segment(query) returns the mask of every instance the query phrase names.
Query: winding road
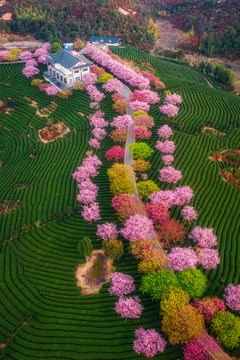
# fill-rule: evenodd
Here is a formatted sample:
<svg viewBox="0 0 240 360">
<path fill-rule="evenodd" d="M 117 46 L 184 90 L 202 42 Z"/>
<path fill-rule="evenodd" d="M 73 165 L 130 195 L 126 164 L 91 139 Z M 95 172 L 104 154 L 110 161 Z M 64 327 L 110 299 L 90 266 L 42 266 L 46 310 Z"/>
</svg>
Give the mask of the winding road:
<svg viewBox="0 0 240 360">
<path fill-rule="evenodd" d="M 125 147 L 125 151 L 124 164 L 128 166 L 131 171 L 131 175 L 134 188 L 134 196 L 137 203 L 139 207 L 140 211 L 143 215 L 146 215 L 143 208 L 142 204 L 137 191 L 135 176 L 134 171 L 131 165 L 132 160 L 132 155 L 129 149 L 128 145 L 133 144 L 136 139 L 132 136 L 133 124 L 128 131 L 128 135 Z M 198 337 L 199 341 L 201 342 L 205 349 L 213 359 L 218 360 L 232 360 L 232 358 L 227 355 L 218 345 L 214 350 L 211 346 L 211 339 L 206 330 L 204 330 Z M 154 242 L 155 248 L 159 251 L 161 258 L 163 255 L 166 259 L 164 268 L 173 271 L 167 257 L 165 252 L 162 247 L 156 234 L 154 230 L 150 239 Z M 123 85 L 122 89 L 118 91 L 125 97 L 125 101 L 129 103 L 129 97 L 132 91 L 125 85 Z M 132 109 L 128 108 L 127 113 L 132 117 L 133 114 Z M 191 326 L 191 324 L 188 325 Z"/>
</svg>

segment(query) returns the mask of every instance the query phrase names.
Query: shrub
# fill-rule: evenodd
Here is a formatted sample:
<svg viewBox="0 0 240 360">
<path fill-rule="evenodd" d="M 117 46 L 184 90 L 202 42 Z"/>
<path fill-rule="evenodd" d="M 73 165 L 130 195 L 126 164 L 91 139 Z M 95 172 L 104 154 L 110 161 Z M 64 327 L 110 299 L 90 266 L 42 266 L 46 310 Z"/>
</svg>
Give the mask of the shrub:
<svg viewBox="0 0 240 360">
<path fill-rule="evenodd" d="M 134 127 L 141 126 L 143 126 L 147 128 L 147 129 L 151 128 L 155 125 L 154 121 L 152 117 L 146 114 L 141 114 L 139 115 L 134 117 L 133 115 L 134 121 Z"/>
<path fill-rule="evenodd" d="M 162 224 L 169 219 L 169 215 L 167 206 L 165 204 L 152 202 L 147 204 L 146 204 L 144 208 L 147 214 L 153 221 L 154 225 L 160 225 Z"/>
<path fill-rule="evenodd" d="M 216 335 L 216 339 L 220 341 L 227 347 L 232 349 L 238 346 L 240 341 L 240 319 L 231 313 L 227 311 L 225 312 L 222 311 L 218 313 L 216 317 L 214 317 L 211 323 L 211 328 L 212 332 Z"/>
<path fill-rule="evenodd" d="M 155 184 L 152 180 L 148 180 L 146 181 L 141 181 L 137 183 L 137 190 L 142 198 L 144 199 L 142 200 L 147 200 L 150 195 L 155 192 L 159 191 L 159 188 L 156 183 Z"/>
<path fill-rule="evenodd" d="M 103 250 L 105 255 L 106 256 L 114 260 L 119 260 L 123 254 L 124 250 L 124 247 L 122 241 L 115 239 L 110 239 L 103 242 L 102 247 Z"/>
<path fill-rule="evenodd" d="M 89 256 L 93 250 L 93 248 L 91 240 L 89 237 L 84 237 L 84 238 L 80 240 L 77 246 L 77 250 L 81 256 Z"/>
<path fill-rule="evenodd" d="M 31 81 L 31 85 L 36 86 L 38 86 L 43 83 L 43 80 L 41 79 L 34 79 Z"/>
<path fill-rule="evenodd" d="M 126 130 L 116 129 L 114 131 L 113 129 L 109 135 L 110 139 L 111 137 L 114 142 L 116 142 L 121 143 L 126 141 L 127 140 L 127 136 L 128 132 Z"/>
<path fill-rule="evenodd" d="M 125 152 L 125 151 L 122 147 L 118 146 L 115 146 L 107 151 L 106 150 L 105 156 L 108 161 L 113 161 L 111 160 L 118 161 L 124 158 Z"/>
<path fill-rule="evenodd" d="M 121 114 L 122 114 L 122 115 L 127 113 L 127 110 L 129 106 L 127 102 L 126 102 L 122 99 L 118 99 L 114 102 L 113 106 L 112 106 L 115 111 Z"/>
<path fill-rule="evenodd" d="M 105 73 L 106 74 L 103 74 L 99 75 L 98 82 L 98 83 L 102 84 L 106 84 L 107 83 L 109 79 L 113 79 L 114 78 L 113 75 Z"/>
<path fill-rule="evenodd" d="M 74 89 L 76 90 L 80 90 L 81 91 L 85 89 L 86 88 L 86 84 L 81 81 L 82 82 L 76 82 L 78 83 L 74 84 Z"/>
<path fill-rule="evenodd" d="M 134 118 L 140 115 L 147 115 L 147 113 L 143 111 L 134 111 L 133 114 L 133 118 Z"/>
<path fill-rule="evenodd" d="M 79 51 L 80 49 L 84 48 L 85 44 L 81 39 L 76 40 L 73 44 L 73 45 L 75 49 L 75 50 Z"/>
<path fill-rule="evenodd" d="M 201 297 L 207 289 L 207 285 L 208 281 L 205 275 L 198 269 L 191 269 L 191 268 L 176 273 L 176 276 L 180 285 L 185 292 L 187 292 L 190 297 L 194 299 L 197 297 Z"/>
<path fill-rule="evenodd" d="M 67 101 L 68 97 L 72 95 L 72 91 L 68 89 L 65 89 L 61 90 L 57 95 L 59 98 L 66 99 Z"/>
<path fill-rule="evenodd" d="M 139 160 L 133 160 L 131 164 L 135 172 L 136 171 L 143 173 L 151 168 L 151 165 L 149 161 L 146 161 L 142 159 L 137 159 Z"/>
<path fill-rule="evenodd" d="M 148 129 L 146 127 L 142 126 L 139 126 L 135 127 L 132 131 L 132 136 L 135 136 L 136 139 L 140 139 L 140 140 L 144 139 L 148 139 L 150 138 L 152 134 L 150 130 L 149 132 Z"/>
<path fill-rule="evenodd" d="M 164 247 L 164 248 L 168 249 L 177 244 L 181 244 L 185 241 L 186 230 L 183 224 L 179 221 L 173 218 L 171 218 L 159 226 L 157 231 L 160 239 L 161 239 L 161 244 L 163 241 Z"/>
<path fill-rule="evenodd" d="M 218 346 L 216 341 L 212 338 L 208 336 L 207 343 L 207 348 L 206 345 L 206 341 L 202 342 L 202 337 L 200 341 L 199 338 L 195 338 L 188 344 L 184 347 L 184 359 L 187 360 L 197 360 L 195 359 L 202 360 L 211 360 L 212 358 L 211 353 L 206 349 L 208 348 L 213 351 L 213 350 L 217 350 Z"/>
<path fill-rule="evenodd" d="M 142 261 L 138 263 L 138 270 L 140 273 L 149 274 L 157 271 L 164 267 L 166 264 L 166 257 L 162 256 L 159 255 L 158 259 L 156 259 L 148 261 Z"/>
<path fill-rule="evenodd" d="M 225 305 L 223 301 L 217 298 L 206 298 L 202 300 L 195 300 L 192 305 L 196 308 L 199 309 L 205 320 L 205 321 L 209 322 L 217 315 L 219 311 L 225 311 L 226 309 Z"/>
<path fill-rule="evenodd" d="M 180 308 L 189 303 L 190 299 L 189 295 L 180 288 L 171 288 L 169 293 L 163 295 L 160 303 L 160 307 L 162 314 L 170 312 L 175 311 L 180 307 Z"/>
<path fill-rule="evenodd" d="M 169 338 L 169 342 L 173 345 L 181 343 L 181 344 L 185 344 L 190 342 L 191 340 L 202 332 L 204 327 L 203 317 L 195 308 L 190 305 L 185 305 L 170 312 L 166 312 L 163 317 L 162 324 L 162 328 L 163 332 L 167 334 Z"/>
<path fill-rule="evenodd" d="M 132 154 L 134 160 L 139 159 L 147 160 L 152 154 L 153 152 L 153 150 L 148 144 L 141 142 L 137 143 L 134 143 L 128 146 Z"/>
<path fill-rule="evenodd" d="M 163 269 L 156 272 L 146 275 L 143 276 L 141 282 L 140 291 L 145 294 L 147 294 L 154 300 L 160 300 L 164 294 L 166 294 L 170 292 L 172 287 L 173 288 L 177 287 L 176 288 L 180 287 L 177 278 L 173 272 L 169 270 Z"/>
<path fill-rule="evenodd" d="M 54 53 L 63 48 L 62 47 L 58 42 L 53 42 L 51 47 L 49 51 L 50 53 Z"/>
<path fill-rule="evenodd" d="M 140 211 L 137 204 L 135 199 L 134 199 L 133 195 L 123 194 L 121 195 L 115 196 L 112 200 L 112 205 L 117 212 L 117 214 L 121 221 L 124 221 L 130 217 L 130 216 L 140 212 Z"/>
</svg>

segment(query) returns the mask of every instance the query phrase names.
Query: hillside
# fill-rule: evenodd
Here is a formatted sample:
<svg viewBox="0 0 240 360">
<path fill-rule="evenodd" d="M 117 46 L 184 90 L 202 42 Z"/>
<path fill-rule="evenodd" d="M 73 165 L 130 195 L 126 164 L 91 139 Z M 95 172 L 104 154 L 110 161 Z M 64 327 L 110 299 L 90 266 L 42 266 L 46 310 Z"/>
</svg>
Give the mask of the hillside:
<svg viewBox="0 0 240 360">
<path fill-rule="evenodd" d="M 74 91 L 68 100 L 49 96 L 31 84 L 31 80 L 22 75 L 23 64 L 2 65 L 0 67 L 0 101 L 8 97 L 14 101 L 13 110 L 0 114 L 0 196 L 1 210 L 0 217 L 1 227 L 0 234 L 1 250 L 0 261 L 1 303 L 0 307 L 1 321 L 0 333 L 1 355 L 4 360 L 56 359 L 94 360 L 99 359 L 120 360 L 142 359 L 133 349 L 134 330 L 142 326 L 146 329 L 153 328 L 162 335 L 162 318 L 159 314 L 159 301 L 152 301 L 149 296 L 140 292 L 139 287 L 142 278 L 137 269 L 137 260 L 128 252 L 129 242 L 124 238 L 124 255 L 116 264 L 116 270 L 133 276 L 137 289 L 133 294 L 140 296 L 144 309 L 140 319 L 123 319 L 113 310 L 118 297 L 108 295 L 109 284 L 105 284 L 98 294 L 80 296 L 80 289 L 76 287 L 75 271 L 79 263 L 85 260 L 77 253 L 77 243 L 85 236 L 91 237 L 94 249 L 101 248 L 101 241 L 96 234 L 97 224 L 113 221 L 120 229 L 122 225 L 111 205 L 112 196 L 107 171 L 112 163 L 106 160 L 105 154 L 114 144 L 109 135 L 102 141 L 100 149 L 93 149 L 88 144 L 91 128 L 87 115 L 95 113 L 90 107 L 90 99 L 86 91 Z M 183 176 L 177 186 L 189 185 L 195 192 L 191 204 L 198 212 L 197 225 L 214 229 L 222 262 L 216 269 L 203 271 L 208 280 L 207 296 L 219 296 L 222 300 L 224 288 L 230 283 L 238 284 L 240 275 L 240 244 L 238 240 L 240 232 L 240 191 L 224 180 L 220 173 L 221 167 L 226 164 L 210 160 L 212 152 L 240 148 L 240 98 L 218 88 L 219 84 L 215 81 L 209 86 L 205 75 L 193 68 L 154 57 L 134 47 L 127 46 L 123 48 L 112 48 L 112 52 L 145 70 L 152 68 L 155 73 L 165 84 L 166 89 L 157 91 L 162 101 L 166 90 L 181 95 L 183 101 L 180 105 L 178 115 L 170 121 L 159 110 L 159 104 L 152 105 L 149 114 L 155 119 L 151 138 L 146 142 L 155 150 L 150 158 L 152 167 L 147 176 L 163 190 L 176 187 L 159 181 L 159 170 L 164 165 L 155 146 L 159 138 L 157 132 L 160 126 L 166 123 L 174 129 L 172 138 L 176 145 L 174 166 L 182 171 Z M 103 163 L 93 182 L 99 187 L 98 200 L 102 219 L 91 223 L 84 221 L 77 201 L 78 185 L 71 175 L 81 164 L 90 149 Z M 71 131 L 63 137 L 46 144 L 39 140 L 38 131 L 47 125 L 46 108 L 54 122 L 63 121 Z M 182 346 L 168 344 L 163 354 L 157 354 L 154 359 L 183 360 Z M 109 93 L 105 92 L 105 97 L 99 105 L 110 123 L 117 114 L 112 108 L 113 102 Z M 170 213 L 173 218 L 181 220 L 180 207 L 173 206 Z M 16 206 L 14 210 L 7 212 L 3 205 L 7 200 Z M 226 349 L 233 356 L 240 356 L 239 346 L 232 350 Z M 196 224 L 186 225 L 189 232 Z M 216 131 L 203 131 L 206 126 Z M 33 101 L 38 105 L 38 113 L 33 105 Z M 46 66 L 40 65 L 41 75 Z M 110 126 L 106 128 L 108 134 L 112 130 Z"/>
<path fill-rule="evenodd" d="M 186 32 L 191 31 L 192 33 L 182 41 L 180 46 L 184 49 L 189 50 L 197 50 L 206 55 L 210 56 L 214 55 L 236 57 L 240 57 L 240 25 L 239 20 L 240 8 L 240 4 L 238 0 L 207 0 L 209 1 L 193 0 L 180 1 L 178 0 L 166 0 L 158 1 L 149 2 L 152 13 L 157 17 L 165 17 L 177 27 Z"/>
</svg>

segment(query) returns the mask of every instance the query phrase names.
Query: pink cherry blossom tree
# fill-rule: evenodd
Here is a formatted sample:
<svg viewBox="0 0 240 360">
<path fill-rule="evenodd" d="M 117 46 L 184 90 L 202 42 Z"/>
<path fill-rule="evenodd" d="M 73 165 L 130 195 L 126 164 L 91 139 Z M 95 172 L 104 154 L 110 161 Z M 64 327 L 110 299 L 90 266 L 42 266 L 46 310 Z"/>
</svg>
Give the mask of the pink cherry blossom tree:
<svg viewBox="0 0 240 360">
<path fill-rule="evenodd" d="M 99 140 L 103 140 L 106 137 L 107 133 L 104 129 L 100 128 L 94 128 L 92 131 L 92 133 L 95 137 L 96 138 Z"/>
<path fill-rule="evenodd" d="M 40 72 L 38 68 L 32 66 L 28 66 L 24 68 L 23 69 L 22 71 L 23 75 L 24 75 L 29 78 L 30 77 L 32 77 L 36 75 Z"/>
<path fill-rule="evenodd" d="M 195 242 L 197 242 L 197 245 L 204 248 L 210 248 L 217 245 L 217 236 L 213 234 L 213 228 L 203 228 L 199 226 L 196 226 L 189 235 L 188 237 L 194 241 Z"/>
<path fill-rule="evenodd" d="M 124 274 L 120 272 L 116 272 L 111 275 L 111 282 L 112 284 L 108 290 L 111 295 L 115 295 L 116 296 L 121 297 L 130 293 L 131 292 L 135 291 L 135 289 L 134 280 L 132 276 Z"/>
<path fill-rule="evenodd" d="M 105 91 L 110 92 L 116 92 L 121 90 L 123 86 L 123 83 L 117 79 L 113 78 L 115 79 L 109 79 L 106 84 L 105 83 L 102 87 Z"/>
<path fill-rule="evenodd" d="M 45 90 L 48 95 L 55 96 L 60 90 L 54 85 L 52 85 L 48 87 L 47 86 L 46 90 Z"/>
<path fill-rule="evenodd" d="M 233 284 L 229 284 L 225 291 L 226 294 L 224 296 L 227 305 L 231 310 L 240 312 L 240 285 L 234 286 Z"/>
<path fill-rule="evenodd" d="M 177 106 L 170 104 L 167 104 L 160 106 L 159 109 L 162 113 L 169 117 L 173 117 L 177 115 L 178 114 L 178 110 L 179 110 Z"/>
<path fill-rule="evenodd" d="M 147 214 L 152 220 L 155 225 L 160 225 L 164 223 L 165 221 L 169 219 L 169 215 L 167 206 L 165 204 L 157 202 L 150 202 L 152 203 L 147 203 L 144 208 Z"/>
<path fill-rule="evenodd" d="M 217 265 L 220 264 L 220 259 L 218 251 L 214 249 L 205 248 L 201 250 L 198 255 L 198 260 L 199 262 L 205 270 L 213 269 L 216 268 Z"/>
<path fill-rule="evenodd" d="M 140 139 L 140 140 L 144 139 L 148 139 L 150 138 L 152 134 L 150 130 L 149 132 L 148 129 L 146 127 L 142 126 L 139 126 L 135 127 L 132 131 L 132 137 L 133 135 L 136 139 Z"/>
<path fill-rule="evenodd" d="M 163 155 L 162 157 L 162 160 L 164 164 L 164 165 L 169 166 L 167 165 L 171 165 L 174 160 L 174 159 L 173 155 L 169 155 L 171 154 L 167 155 Z"/>
<path fill-rule="evenodd" d="M 157 202 L 161 203 L 166 204 L 167 207 L 170 208 L 174 205 L 175 205 L 175 195 L 173 190 L 160 190 L 160 191 L 152 193 L 149 197 L 149 201 L 150 200 L 153 202 Z"/>
<path fill-rule="evenodd" d="M 143 93 L 144 99 L 145 100 L 141 100 L 149 104 L 154 104 L 159 102 L 160 101 L 160 97 L 158 96 L 157 92 L 155 92 L 147 89 L 145 90 L 141 90 L 142 95 Z"/>
<path fill-rule="evenodd" d="M 96 234 L 105 241 L 106 240 L 113 239 L 117 238 L 118 234 L 117 226 L 113 223 L 110 223 L 108 222 L 97 226 L 98 228 L 97 232 Z"/>
<path fill-rule="evenodd" d="M 106 159 L 110 161 L 115 160 L 113 161 L 118 161 L 124 158 L 125 152 L 125 151 L 122 147 L 115 145 L 117 146 L 115 146 L 107 151 L 106 151 L 105 155 Z"/>
<path fill-rule="evenodd" d="M 83 160 L 82 165 L 85 166 L 91 166 L 95 168 L 96 169 L 100 166 L 102 165 L 102 161 L 99 159 L 97 155 L 90 155 L 88 156 Z"/>
<path fill-rule="evenodd" d="M 115 310 L 119 315 L 120 313 L 121 317 L 126 318 L 139 319 L 141 315 L 143 310 L 143 306 L 141 305 L 140 298 L 137 296 L 133 297 L 125 298 L 124 297 L 120 297 L 118 301 L 116 302 L 115 306 Z"/>
<path fill-rule="evenodd" d="M 23 61 L 28 60 L 32 58 L 33 58 L 34 55 L 29 51 L 24 51 L 19 55 L 19 59 Z"/>
<path fill-rule="evenodd" d="M 173 271 L 181 271 L 190 268 L 195 268 L 198 262 L 198 258 L 194 251 L 194 250 L 188 248 L 174 247 L 167 256 L 170 263 L 173 269 Z"/>
<path fill-rule="evenodd" d="M 164 101 L 166 104 L 170 104 L 174 105 L 179 104 L 183 101 L 182 100 L 181 96 L 176 94 L 176 93 L 172 94 L 167 94 L 165 97 Z"/>
<path fill-rule="evenodd" d="M 150 107 L 147 103 L 138 101 L 137 100 L 130 103 L 130 108 L 134 111 L 141 111 L 148 112 L 150 108 Z"/>
<path fill-rule="evenodd" d="M 94 148 L 99 149 L 100 149 L 100 142 L 96 139 L 90 139 L 88 143 L 88 144 Z"/>
<path fill-rule="evenodd" d="M 127 239 L 131 242 L 148 239 L 152 237 L 153 235 L 153 222 L 144 215 L 137 214 L 135 215 L 130 216 L 128 220 L 126 220 L 124 228 L 120 230 L 120 233 Z"/>
<path fill-rule="evenodd" d="M 87 85 L 93 85 L 97 83 L 98 81 L 98 76 L 96 74 L 92 73 L 89 73 L 84 76 L 82 81 Z"/>
<path fill-rule="evenodd" d="M 34 53 L 34 57 L 47 56 L 49 55 L 49 53 L 47 49 L 43 47 L 41 48 L 36 49 L 36 51 Z"/>
<path fill-rule="evenodd" d="M 180 205 L 189 204 L 194 194 L 193 190 L 188 186 L 184 186 L 180 187 L 176 187 L 174 190 L 175 200 L 175 205 Z"/>
<path fill-rule="evenodd" d="M 129 128 L 133 123 L 131 116 L 126 114 L 127 115 L 120 115 L 116 117 L 114 117 L 112 123 L 111 121 L 111 126 L 113 126 L 117 128 L 118 129 L 127 131 Z"/>
<path fill-rule="evenodd" d="M 96 177 L 99 173 L 96 168 L 95 166 L 91 165 L 83 165 L 79 167 L 78 167 L 77 171 L 72 174 L 73 178 L 78 182 L 80 183 L 85 180 L 89 180 L 91 178 Z"/>
<path fill-rule="evenodd" d="M 163 125 L 163 126 L 159 128 L 158 133 L 159 137 L 162 138 L 168 139 L 173 133 L 171 128 L 167 125 Z"/>
<path fill-rule="evenodd" d="M 211 354 L 204 345 L 204 343 L 198 338 L 194 338 L 194 339 L 184 347 L 184 359 L 187 360 L 197 360 L 195 359 L 202 360 L 211 360 L 212 358 Z M 212 338 L 209 337 L 208 341 L 209 345 L 208 349 L 214 350 L 218 350 L 218 345 L 216 341 Z"/>
<path fill-rule="evenodd" d="M 30 59 L 25 62 L 25 67 L 30 67 L 28 66 L 37 67 L 38 63 L 35 59 Z"/>
<path fill-rule="evenodd" d="M 92 109 L 99 109 L 99 103 L 95 101 L 93 102 L 91 102 L 89 106 L 91 110 Z"/>
<path fill-rule="evenodd" d="M 105 96 L 105 95 L 98 90 L 95 85 L 91 85 L 91 84 L 86 86 L 86 90 L 89 96 L 92 101 L 98 102 L 102 101 Z"/>
<path fill-rule="evenodd" d="M 135 330 L 135 336 L 136 338 L 133 343 L 133 347 L 134 351 L 138 354 L 143 354 L 143 356 L 148 357 L 153 357 L 159 352 L 163 352 L 166 346 L 166 341 L 153 329 L 149 329 L 145 330 L 142 328 Z"/>
<path fill-rule="evenodd" d="M 194 221 L 195 219 L 196 221 L 197 215 L 197 211 L 193 208 L 195 207 L 190 206 L 186 206 L 181 210 L 181 214 L 183 218 L 183 219 L 190 223 Z"/>
<path fill-rule="evenodd" d="M 182 175 L 180 170 L 176 170 L 173 166 L 169 166 L 159 170 L 160 175 L 159 180 L 163 182 L 172 183 L 176 183 L 182 179 Z"/>
<path fill-rule="evenodd" d="M 89 222 L 100 220 L 101 220 L 99 205 L 97 202 L 94 202 L 89 205 L 83 205 L 82 215 L 85 220 Z"/>
<path fill-rule="evenodd" d="M 46 65 L 47 64 L 46 55 L 42 55 L 38 57 L 38 62 Z"/>
<path fill-rule="evenodd" d="M 160 151 L 167 154 L 172 154 L 175 150 L 175 145 L 173 141 L 166 140 L 165 142 L 158 141 L 156 146 L 155 147 Z"/>
<path fill-rule="evenodd" d="M 78 195 L 77 196 L 77 201 L 87 204 L 94 202 L 96 200 L 97 194 L 99 189 L 97 185 L 93 184 L 90 180 L 86 180 L 78 184 L 79 191 L 80 190 Z"/>
<path fill-rule="evenodd" d="M 204 320 L 208 322 L 208 323 L 217 315 L 219 311 L 226 311 L 226 307 L 223 301 L 217 298 L 204 298 L 203 300 L 199 300 L 197 299 L 191 304 L 200 311 L 204 318 Z"/>
<path fill-rule="evenodd" d="M 107 122 L 104 118 L 100 117 L 92 117 L 92 119 L 90 121 L 90 125 L 91 125 L 97 128 L 103 128 L 108 126 L 109 125 L 108 120 Z"/>
</svg>

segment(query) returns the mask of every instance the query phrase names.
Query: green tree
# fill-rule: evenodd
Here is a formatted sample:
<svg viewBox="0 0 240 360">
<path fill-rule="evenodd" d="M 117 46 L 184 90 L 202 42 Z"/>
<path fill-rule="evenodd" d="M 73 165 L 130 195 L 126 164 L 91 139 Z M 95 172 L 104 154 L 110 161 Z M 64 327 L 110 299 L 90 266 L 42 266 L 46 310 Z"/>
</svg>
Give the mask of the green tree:
<svg viewBox="0 0 240 360">
<path fill-rule="evenodd" d="M 216 317 L 214 317 L 211 323 L 211 328 L 212 332 L 216 335 L 216 339 L 220 341 L 224 344 L 224 346 L 231 348 L 231 349 L 236 347 L 239 346 L 240 342 L 240 318 L 236 316 L 228 311 L 224 312 L 222 311 L 218 313 Z"/>
<path fill-rule="evenodd" d="M 54 53 L 60 50 L 61 48 L 62 50 L 62 46 L 57 42 L 53 42 L 51 48 L 50 49 L 50 53 Z"/>
<path fill-rule="evenodd" d="M 195 299 L 196 297 L 200 297 L 203 295 L 207 288 L 207 283 L 208 281 L 206 276 L 198 269 L 192 268 L 190 268 L 185 270 L 177 272 L 176 276 L 181 287 L 191 298 Z"/>
<path fill-rule="evenodd" d="M 153 153 L 153 149 L 147 144 L 143 142 L 136 142 L 138 143 L 134 143 L 130 145 L 129 144 L 129 148 L 132 153 L 133 158 L 134 160 L 139 159 L 147 160 L 152 154 Z"/>
<path fill-rule="evenodd" d="M 121 240 L 113 239 L 108 239 L 110 240 L 103 241 L 102 248 L 104 252 L 105 256 L 106 256 L 114 260 L 119 260 L 123 254 L 124 250 L 123 242 Z"/>
<path fill-rule="evenodd" d="M 84 238 L 80 240 L 77 246 L 77 250 L 81 256 L 89 256 L 93 250 L 93 248 L 91 240 L 89 237 L 84 237 Z"/>
<path fill-rule="evenodd" d="M 137 183 L 137 189 L 139 193 L 143 200 L 147 200 L 150 195 L 154 192 L 156 192 L 160 190 L 156 183 L 154 181 L 150 180 L 145 180 L 147 181 L 141 181 Z"/>
<path fill-rule="evenodd" d="M 174 273 L 174 272 L 170 270 L 163 269 L 158 271 L 157 271 L 150 274 L 146 275 L 143 276 L 141 282 L 140 290 L 142 293 L 150 295 L 150 297 L 154 300 L 160 300 L 164 294 L 166 294 L 170 292 L 172 288 L 176 288 L 180 287 L 177 278 Z"/>
<path fill-rule="evenodd" d="M 113 79 L 113 75 L 109 74 L 101 74 L 98 79 L 98 83 L 105 84 L 107 83 L 109 79 Z"/>
</svg>

